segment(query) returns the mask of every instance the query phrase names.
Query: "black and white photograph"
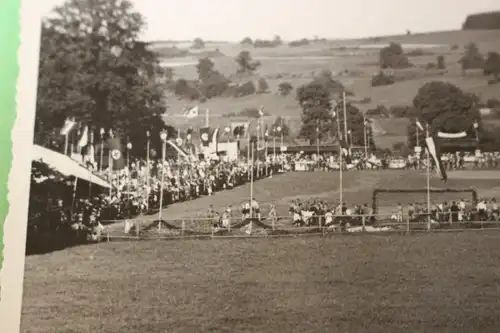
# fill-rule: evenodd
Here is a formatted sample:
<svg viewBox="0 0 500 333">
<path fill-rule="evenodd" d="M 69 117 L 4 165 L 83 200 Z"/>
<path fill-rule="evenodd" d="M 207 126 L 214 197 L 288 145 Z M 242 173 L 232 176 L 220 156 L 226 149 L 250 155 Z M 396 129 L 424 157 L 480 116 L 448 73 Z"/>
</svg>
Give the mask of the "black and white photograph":
<svg viewBox="0 0 500 333">
<path fill-rule="evenodd" d="M 348 1 L 240 0 L 185 1 L 131 0 L 45 0 L 41 28 L 26 240 L 24 278 L 20 333 L 245 332 L 441 332 L 500 332 L 500 61 L 500 3 L 495 0 Z"/>
</svg>

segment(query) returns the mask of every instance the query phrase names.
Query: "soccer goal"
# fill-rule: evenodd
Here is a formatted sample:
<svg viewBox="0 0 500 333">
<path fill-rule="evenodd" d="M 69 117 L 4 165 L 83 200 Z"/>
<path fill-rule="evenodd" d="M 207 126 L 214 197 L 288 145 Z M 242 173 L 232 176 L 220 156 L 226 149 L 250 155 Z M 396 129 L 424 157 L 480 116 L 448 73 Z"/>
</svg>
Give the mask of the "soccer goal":
<svg viewBox="0 0 500 333">
<path fill-rule="evenodd" d="M 376 189 L 373 191 L 372 206 L 374 216 L 389 216 L 398 210 L 398 205 L 404 206 L 405 210 L 410 204 L 427 207 L 427 189 L 423 188 L 424 189 Z M 472 203 L 477 202 L 477 193 L 475 189 L 450 189 L 430 189 L 430 200 L 432 205 L 446 202 L 450 204 L 454 201 L 457 202 L 463 200 L 469 205 Z"/>
</svg>

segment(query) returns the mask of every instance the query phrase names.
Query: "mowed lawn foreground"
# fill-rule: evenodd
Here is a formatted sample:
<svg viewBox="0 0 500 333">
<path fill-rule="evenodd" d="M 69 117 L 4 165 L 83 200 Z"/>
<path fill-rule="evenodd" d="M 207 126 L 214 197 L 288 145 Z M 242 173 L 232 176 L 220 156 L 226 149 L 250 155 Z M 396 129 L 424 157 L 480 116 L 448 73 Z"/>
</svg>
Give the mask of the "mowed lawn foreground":
<svg viewBox="0 0 500 333">
<path fill-rule="evenodd" d="M 133 332 L 342 332 L 498 332 L 500 325 L 500 248 L 500 232 L 483 232 L 424 234 L 409 236 L 375 236 L 369 235 L 301 238 L 200 241 L 156 241 L 107 243 L 78 247 L 47 255 L 27 257 L 21 333 L 76 332 L 122 333 Z"/>
</svg>

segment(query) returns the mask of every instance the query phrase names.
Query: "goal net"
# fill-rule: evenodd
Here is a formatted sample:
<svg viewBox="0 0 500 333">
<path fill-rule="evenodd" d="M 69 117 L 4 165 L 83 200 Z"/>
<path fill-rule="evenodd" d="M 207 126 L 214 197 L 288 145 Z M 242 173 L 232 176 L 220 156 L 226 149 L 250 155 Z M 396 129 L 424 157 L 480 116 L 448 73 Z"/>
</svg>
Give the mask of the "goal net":
<svg viewBox="0 0 500 333">
<path fill-rule="evenodd" d="M 386 218 L 397 212 L 398 206 L 401 205 L 405 212 L 410 204 L 422 207 L 427 207 L 427 189 L 375 189 L 373 192 L 372 207 L 374 216 L 383 216 Z M 430 201 L 432 206 L 446 202 L 450 205 L 453 201 L 458 202 L 463 200 L 469 205 L 477 201 L 477 192 L 473 189 L 430 189 Z"/>
</svg>

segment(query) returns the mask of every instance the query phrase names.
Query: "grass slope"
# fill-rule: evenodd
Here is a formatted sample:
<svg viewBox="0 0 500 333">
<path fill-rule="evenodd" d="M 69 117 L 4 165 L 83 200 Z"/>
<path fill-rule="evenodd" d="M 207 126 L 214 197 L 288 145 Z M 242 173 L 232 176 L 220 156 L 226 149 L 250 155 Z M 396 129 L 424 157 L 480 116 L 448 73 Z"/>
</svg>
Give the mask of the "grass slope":
<svg viewBox="0 0 500 333">
<path fill-rule="evenodd" d="M 438 332 L 498 332 L 500 320 L 495 311 L 500 307 L 499 233 L 483 233 L 431 234 L 410 237 L 398 236 L 369 236 L 211 241 L 108 243 L 79 247 L 48 255 L 27 257 L 21 331 L 28 333 L 71 332 L 151 332 L 262 332 Z"/>
</svg>

